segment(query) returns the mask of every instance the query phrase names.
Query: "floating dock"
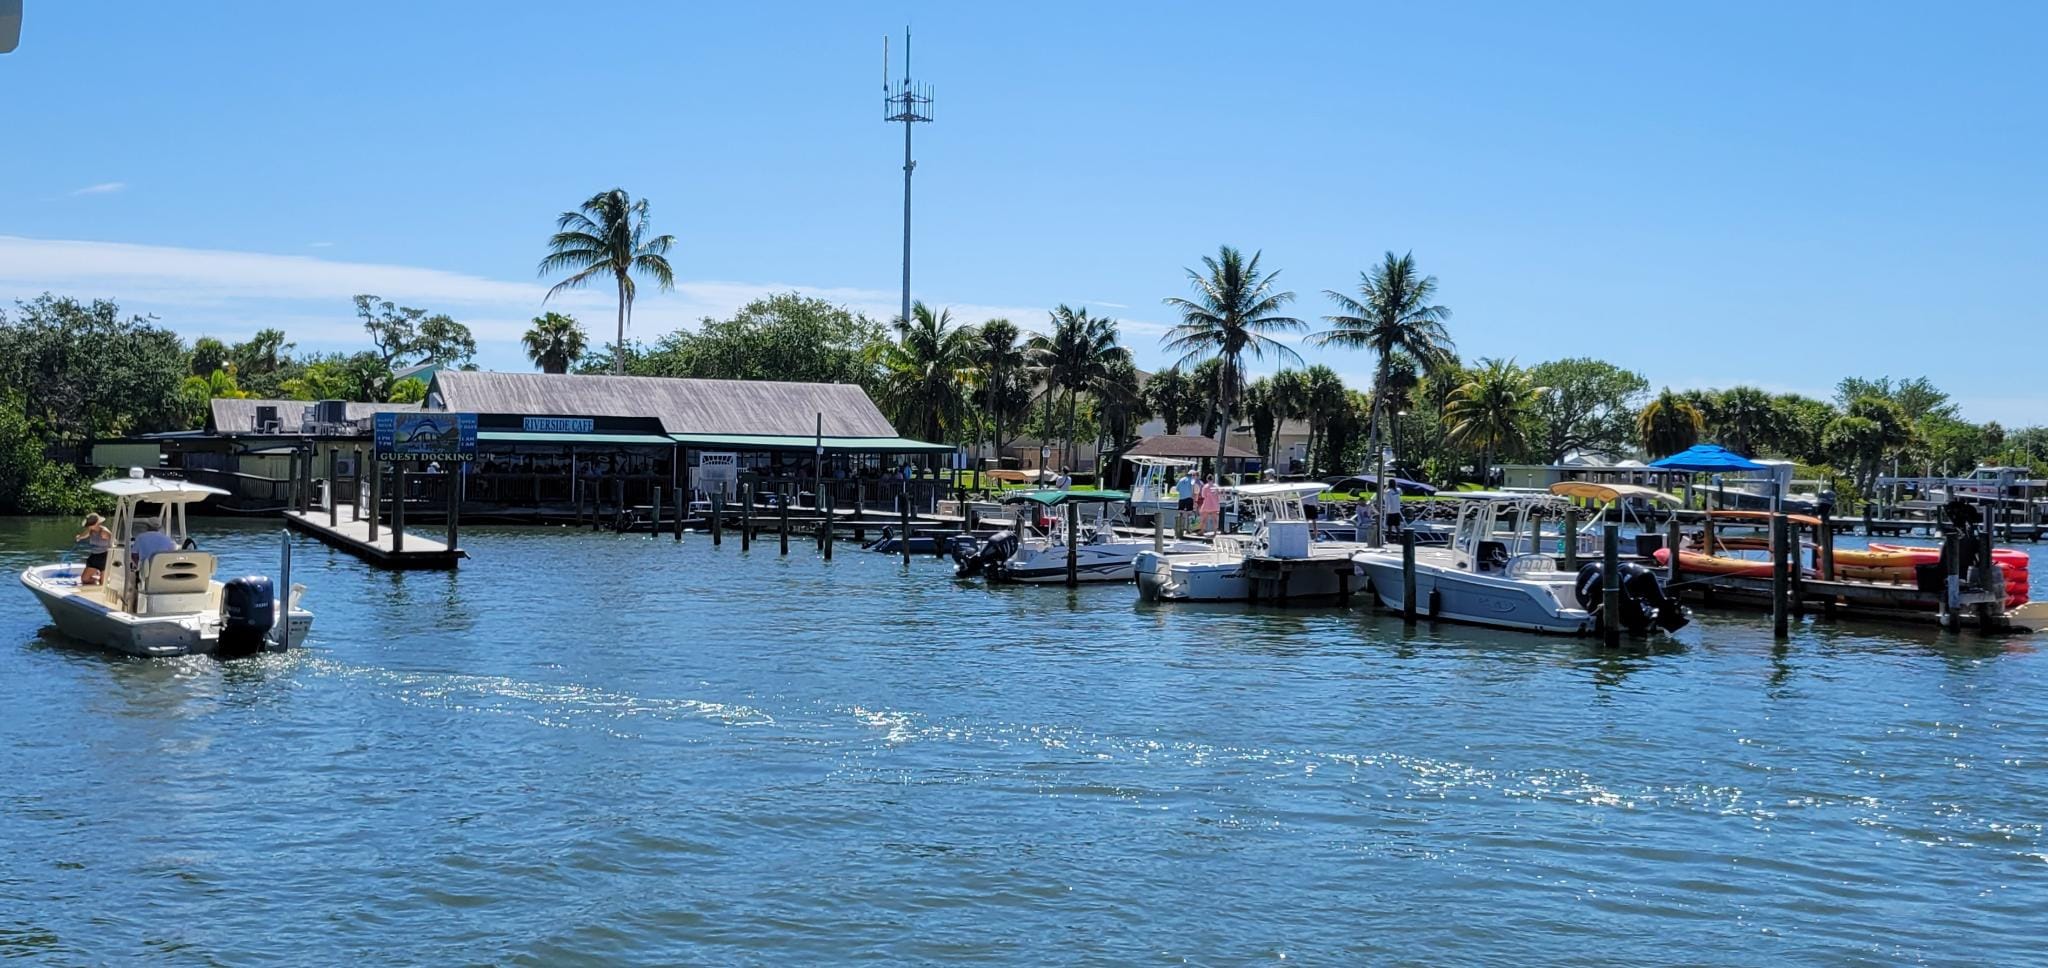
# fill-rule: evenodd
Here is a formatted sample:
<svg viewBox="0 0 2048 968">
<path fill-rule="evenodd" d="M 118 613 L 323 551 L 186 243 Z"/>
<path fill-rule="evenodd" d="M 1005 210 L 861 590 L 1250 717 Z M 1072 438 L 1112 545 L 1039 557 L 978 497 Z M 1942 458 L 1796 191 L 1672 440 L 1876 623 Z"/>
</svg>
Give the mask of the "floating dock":
<svg viewBox="0 0 2048 968">
<path fill-rule="evenodd" d="M 374 541 L 371 536 L 372 520 L 357 517 L 354 505 L 346 505 L 336 509 L 333 525 L 328 511 L 285 511 L 284 516 L 288 526 L 377 566 L 390 569 L 454 569 L 467 554 L 442 542 L 411 533 L 404 533 L 401 541 L 394 541 L 394 532 L 387 526 L 379 526 Z"/>
</svg>

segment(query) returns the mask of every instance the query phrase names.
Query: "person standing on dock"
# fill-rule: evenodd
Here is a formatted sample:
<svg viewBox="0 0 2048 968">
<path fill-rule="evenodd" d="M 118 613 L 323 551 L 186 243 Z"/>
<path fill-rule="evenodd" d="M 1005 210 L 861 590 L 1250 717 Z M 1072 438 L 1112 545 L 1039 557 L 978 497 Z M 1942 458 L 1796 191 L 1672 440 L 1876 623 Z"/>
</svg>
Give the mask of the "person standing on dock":
<svg viewBox="0 0 2048 968">
<path fill-rule="evenodd" d="M 1220 491 L 1212 476 L 1207 476 L 1202 480 L 1198 500 L 1202 530 L 1212 534 L 1220 531 Z"/>
<path fill-rule="evenodd" d="M 1068 469 L 1062 466 L 1055 480 L 1054 487 L 1059 490 L 1069 490 L 1072 486 L 1072 479 Z"/>
<path fill-rule="evenodd" d="M 1196 497 L 1199 485 L 1195 470 L 1191 467 L 1184 472 L 1176 485 L 1177 495 L 1177 510 L 1179 515 L 1180 527 L 1183 531 L 1187 527 L 1191 516 L 1195 509 Z"/>
<path fill-rule="evenodd" d="M 1403 524 L 1403 515 L 1400 490 L 1398 486 L 1382 485 L 1380 499 L 1386 529 L 1388 533 L 1398 532 Z"/>
</svg>

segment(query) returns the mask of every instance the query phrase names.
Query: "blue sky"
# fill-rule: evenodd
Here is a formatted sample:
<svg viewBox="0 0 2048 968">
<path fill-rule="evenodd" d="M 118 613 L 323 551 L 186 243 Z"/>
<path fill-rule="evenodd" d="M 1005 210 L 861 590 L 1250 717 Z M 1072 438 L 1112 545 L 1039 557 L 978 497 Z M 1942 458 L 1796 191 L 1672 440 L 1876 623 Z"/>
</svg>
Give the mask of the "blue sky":
<svg viewBox="0 0 2048 968">
<path fill-rule="evenodd" d="M 560 3 L 26 3 L 22 47 L 0 62 L 0 300 L 49 291 L 114 298 L 187 334 L 232 337 L 275 323 L 307 347 L 344 348 L 360 340 L 347 297 L 360 290 L 455 315 L 477 328 L 486 367 L 525 368 L 515 338 L 545 289 L 533 272 L 555 213 L 614 184 L 650 198 L 660 227 L 679 236 L 680 293 L 642 296 L 634 334 L 647 339 L 770 290 L 794 287 L 886 315 L 897 301 L 901 128 L 880 122 L 881 38 L 914 23 L 917 75 L 938 87 L 938 122 L 918 128 L 915 294 L 972 322 L 999 313 L 1032 327 L 1059 301 L 1119 318 L 1143 365 L 1162 365 L 1163 297 L 1184 292 L 1183 269 L 1223 242 L 1261 251 L 1313 323 L 1383 250 L 1411 251 L 1438 280 L 1465 357 L 1603 356 L 1679 388 L 1741 382 L 1824 395 L 1841 375 L 1928 375 L 1957 395 L 1973 418 L 2048 423 L 2048 337 L 2036 291 L 2048 266 L 2048 113 L 2040 110 L 2048 6 L 1387 4 L 1027 4 L 621 5 L 607 13 Z M 566 302 L 599 333 L 609 324 L 609 303 L 598 293 Z M 1362 375 L 1362 355 L 1314 352 L 1309 358 Z"/>
</svg>

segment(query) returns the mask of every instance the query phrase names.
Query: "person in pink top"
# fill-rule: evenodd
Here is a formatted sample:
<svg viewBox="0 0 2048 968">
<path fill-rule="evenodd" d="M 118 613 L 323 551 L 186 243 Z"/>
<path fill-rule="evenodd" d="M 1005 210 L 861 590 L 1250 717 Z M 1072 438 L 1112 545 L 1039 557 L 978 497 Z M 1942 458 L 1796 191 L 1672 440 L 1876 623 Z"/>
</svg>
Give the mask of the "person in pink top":
<svg viewBox="0 0 2048 968">
<path fill-rule="evenodd" d="M 1197 498 L 1197 508 L 1199 512 L 1202 528 L 1205 532 L 1214 533 L 1220 531 L 1220 491 L 1214 480 L 1213 475 L 1204 475 Z"/>
</svg>

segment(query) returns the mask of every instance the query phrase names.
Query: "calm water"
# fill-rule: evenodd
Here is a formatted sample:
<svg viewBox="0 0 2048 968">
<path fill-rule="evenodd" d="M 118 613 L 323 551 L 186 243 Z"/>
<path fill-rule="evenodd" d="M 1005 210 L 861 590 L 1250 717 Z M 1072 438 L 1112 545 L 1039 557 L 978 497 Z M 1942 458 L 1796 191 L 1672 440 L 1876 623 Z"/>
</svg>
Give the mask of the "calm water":
<svg viewBox="0 0 2048 968">
<path fill-rule="evenodd" d="M 1667 643 L 1612 655 L 1581 643 L 1426 626 L 1414 631 L 1364 611 L 1138 606 L 1131 587 L 986 589 L 952 583 L 948 566 L 841 549 L 837 560 L 636 537 L 508 528 L 467 535 L 475 557 L 459 574 L 386 575 L 304 543 L 297 564 L 318 620 L 308 649 L 242 662 L 114 659 L 58 640 L 24 589 L 0 609 L 0 953 L 57 962 L 812 963 L 841 961 L 1047 963 L 2025 963 L 2043 958 L 2048 910 L 2048 661 L 2033 643 L 1812 623 L 1775 648 L 1761 615 L 1711 613 Z M 68 542 L 72 522 L 0 521 L 0 563 L 11 572 Z M 209 521 L 201 536 L 245 570 L 274 570 L 274 531 Z"/>
</svg>

